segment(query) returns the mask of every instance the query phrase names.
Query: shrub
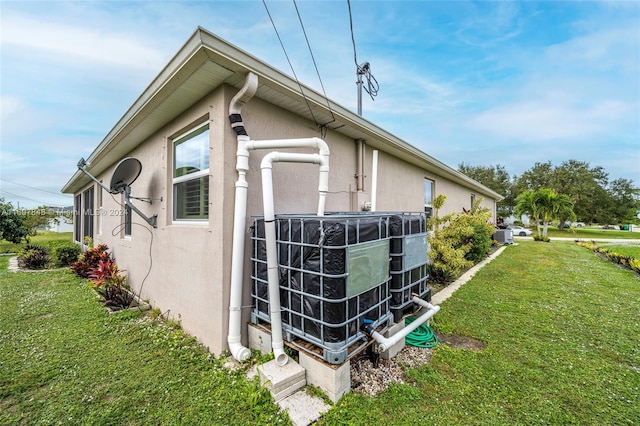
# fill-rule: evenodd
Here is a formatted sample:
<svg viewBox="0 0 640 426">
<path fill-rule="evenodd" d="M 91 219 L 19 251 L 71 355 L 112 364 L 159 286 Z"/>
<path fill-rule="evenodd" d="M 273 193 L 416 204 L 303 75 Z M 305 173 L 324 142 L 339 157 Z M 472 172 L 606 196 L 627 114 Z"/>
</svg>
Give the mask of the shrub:
<svg viewBox="0 0 640 426">
<path fill-rule="evenodd" d="M 429 257 L 432 262 L 439 270 L 451 272 L 455 276 L 463 269 L 473 266 L 475 260 L 470 260 L 467 256 L 474 246 L 473 242 L 474 234 L 485 234 L 477 237 L 483 241 L 477 248 L 478 254 L 472 254 L 470 258 L 483 257 L 488 251 L 481 255 L 480 254 L 484 249 L 484 244 L 488 244 L 490 250 L 490 237 L 496 229 L 488 221 L 491 215 L 487 208 L 480 207 L 482 199 L 476 199 L 470 211 L 456 212 L 440 217 L 437 212 L 445 204 L 446 196 L 440 194 L 433 200 L 432 204 L 435 210 L 435 215 L 429 219 L 429 226 L 435 229 L 429 236 Z"/>
<path fill-rule="evenodd" d="M 444 269 L 431 263 L 427 265 L 428 281 L 433 283 L 442 284 L 449 284 L 455 280 L 455 275 L 449 270 Z"/>
<path fill-rule="evenodd" d="M 49 250 L 45 247 L 34 245 L 26 245 L 18 254 L 18 263 L 21 268 L 30 269 L 44 269 L 50 264 L 51 258 L 49 254 Z"/>
<path fill-rule="evenodd" d="M 134 298 L 132 293 L 128 291 L 126 283 L 126 276 L 119 271 L 117 265 L 114 261 L 110 260 L 99 260 L 97 267 L 91 270 L 90 275 L 90 285 L 103 297 L 104 306 L 118 308 L 128 308 L 132 303 Z"/>
<path fill-rule="evenodd" d="M 469 250 L 465 256 L 465 259 L 477 263 L 485 259 L 491 250 L 492 241 L 491 236 L 487 231 L 487 228 L 478 224 L 473 225 L 474 232 L 468 240 L 470 246 Z"/>
<path fill-rule="evenodd" d="M 588 242 L 576 241 L 577 245 L 584 247 L 607 258 L 607 259 L 620 265 L 628 268 L 640 274 L 640 260 L 637 259 L 631 256 L 626 256 L 612 251 L 606 248 L 597 246 L 594 242 Z"/>
<path fill-rule="evenodd" d="M 81 249 L 79 245 L 72 243 L 65 243 L 54 248 L 54 256 L 56 265 L 60 267 L 64 267 L 71 266 L 75 262 L 77 262 L 81 253 Z"/>
<path fill-rule="evenodd" d="M 88 250 L 84 252 L 78 261 L 72 263 L 71 268 L 73 273 L 82 278 L 90 278 L 91 271 L 98 267 L 100 261 L 114 261 L 114 260 L 111 254 L 107 252 L 108 248 L 106 244 L 101 244 L 96 247 Z"/>
</svg>

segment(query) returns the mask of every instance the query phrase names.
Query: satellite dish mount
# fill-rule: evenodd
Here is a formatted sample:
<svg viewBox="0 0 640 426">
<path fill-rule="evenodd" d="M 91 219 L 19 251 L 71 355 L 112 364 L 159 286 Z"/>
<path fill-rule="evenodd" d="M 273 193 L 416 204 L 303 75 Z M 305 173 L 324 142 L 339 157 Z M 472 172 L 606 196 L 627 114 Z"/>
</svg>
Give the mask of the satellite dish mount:
<svg viewBox="0 0 640 426">
<path fill-rule="evenodd" d="M 152 199 L 148 198 L 140 198 L 131 196 L 131 186 L 140 174 L 142 167 L 140 161 L 132 157 L 127 157 L 119 162 L 116 166 L 114 171 L 108 188 L 99 181 L 85 169 L 87 164 L 83 157 L 77 164 L 79 170 L 88 176 L 101 187 L 108 192 L 112 194 L 124 193 L 125 206 L 136 212 L 140 216 L 150 225 L 154 228 L 157 228 L 157 213 L 149 218 L 135 206 L 131 202 L 131 198 L 134 198 L 152 204 Z"/>
</svg>

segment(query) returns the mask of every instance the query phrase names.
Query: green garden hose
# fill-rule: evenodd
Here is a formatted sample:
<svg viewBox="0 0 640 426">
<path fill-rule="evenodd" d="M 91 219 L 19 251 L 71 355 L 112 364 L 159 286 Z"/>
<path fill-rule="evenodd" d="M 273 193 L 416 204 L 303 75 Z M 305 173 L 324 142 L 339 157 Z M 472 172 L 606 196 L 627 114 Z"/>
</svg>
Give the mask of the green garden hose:
<svg viewBox="0 0 640 426">
<path fill-rule="evenodd" d="M 431 348 L 435 347 L 438 343 L 438 339 L 437 337 L 426 323 L 419 326 L 405 337 L 405 343 L 409 345 L 414 346 L 421 348 Z M 410 324 L 417 318 L 413 317 L 407 317 L 405 320 L 405 326 Z"/>
</svg>

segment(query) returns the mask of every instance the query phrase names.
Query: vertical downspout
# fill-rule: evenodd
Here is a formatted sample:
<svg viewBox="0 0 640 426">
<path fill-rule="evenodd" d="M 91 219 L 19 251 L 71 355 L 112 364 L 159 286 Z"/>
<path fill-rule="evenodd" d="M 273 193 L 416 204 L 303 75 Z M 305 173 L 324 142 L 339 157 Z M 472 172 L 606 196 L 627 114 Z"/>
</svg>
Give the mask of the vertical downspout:
<svg viewBox="0 0 640 426">
<path fill-rule="evenodd" d="M 372 172 L 371 195 L 371 212 L 375 212 L 377 207 L 377 186 L 378 164 L 378 150 L 373 150 L 372 159 Z"/>
<path fill-rule="evenodd" d="M 272 347 L 276 363 L 281 367 L 288 362 L 288 357 L 284 352 L 280 297 L 279 275 L 277 255 L 277 249 L 275 215 L 273 192 L 272 166 L 274 162 L 311 163 L 320 165 L 320 182 L 319 186 L 320 196 L 318 211 L 319 216 L 324 216 L 324 198 L 326 191 L 322 192 L 326 184 L 326 177 L 328 173 L 328 156 L 323 156 L 316 154 L 306 154 L 271 152 L 264 157 L 261 163 L 263 194 L 263 201 L 267 263 L 268 285 L 272 342 Z"/>
<path fill-rule="evenodd" d="M 235 186 L 235 198 L 232 249 L 232 259 L 230 293 L 229 310 L 229 325 L 228 342 L 229 348 L 234 358 L 239 361 L 243 361 L 251 357 L 251 351 L 241 343 L 241 331 L 242 321 L 241 314 L 244 259 L 244 249 L 246 218 L 246 211 L 248 187 L 246 177 L 249 167 L 249 153 L 245 145 L 249 141 L 249 137 L 244 127 L 240 113 L 243 105 L 254 96 L 258 85 L 258 80 L 256 75 L 251 72 L 247 74 L 244 86 L 233 98 L 230 103 L 229 110 L 231 125 L 237 135 L 237 159 L 236 168 L 238 176 Z"/>
<path fill-rule="evenodd" d="M 357 191 L 360 192 L 364 191 L 364 140 L 358 139 L 356 142 L 356 155 L 357 153 L 356 163 L 357 171 L 356 169 L 357 179 Z"/>
<path fill-rule="evenodd" d="M 290 161 L 297 155 L 302 155 L 303 160 L 295 162 L 313 162 L 320 165 L 318 216 L 324 215 L 325 201 L 328 190 L 329 150 L 328 146 L 324 140 L 317 138 L 270 140 L 262 141 L 253 141 L 249 138 L 240 114 L 242 106 L 252 98 L 257 90 L 258 82 L 257 76 L 250 72 L 247 76 L 243 87 L 230 102 L 229 115 L 231 125 L 237 135 L 237 159 L 236 168 L 238 176 L 235 186 L 235 199 L 232 250 L 232 260 L 229 311 L 229 325 L 228 342 L 229 348 L 234 358 L 239 361 L 243 361 L 251 357 L 251 351 L 241 344 L 241 332 L 242 324 L 241 311 L 244 264 L 244 251 L 248 185 L 246 175 L 249 169 L 249 150 L 262 149 L 293 148 L 307 147 L 317 148 L 320 153 L 313 156 L 313 161 L 308 161 L 304 156 L 310 154 L 279 154 L 280 161 Z M 287 363 L 287 358 L 282 359 L 282 329 L 279 327 L 280 347 L 277 354 L 274 344 L 274 353 L 283 365 Z M 279 294 L 277 292 L 277 320 L 281 325 Z M 272 241 L 275 243 L 275 233 Z M 271 190 L 271 201 L 273 195 Z"/>
</svg>

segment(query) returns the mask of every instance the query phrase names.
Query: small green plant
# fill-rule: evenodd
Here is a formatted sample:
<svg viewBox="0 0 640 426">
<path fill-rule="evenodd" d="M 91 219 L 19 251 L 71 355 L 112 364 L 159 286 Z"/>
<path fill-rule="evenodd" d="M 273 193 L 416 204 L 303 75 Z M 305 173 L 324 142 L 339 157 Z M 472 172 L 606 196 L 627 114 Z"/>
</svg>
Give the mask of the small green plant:
<svg viewBox="0 0 640 426">
<path fill-rule="evenodd" d="M 89 236 L 85 236 L 83 240 L 85 245 L 89 250 L 94 248 L 93 242 L 93 238 Z"/>
<path fill-rule="evenodd" d="M 133 294 L 128 289 L 126 282 L 126 276 L 119 271 L 116 263 L 111 260 L 100 260 L 97 268 L 93 269 L 90 275 L 91 280 L 90 285 L 102 296 L 104 305 L 111 308 L 124 309 L 130 307 L 134 299 Z"/>
<path fill-rule="evenodd" d="M 273 352 L 265 353 L 266 354 L 261 353 L 261 351 L 257 349 L 254 349 L 250 352 L 252 352 L 252 357 L 251 359 L 255 360 L 255 364 L 261 365 L 266 363 L 274 359 L 274 355 Z"/>
<path fill-rule="evenodd" d="M 59 245 L 55 246 L 54 251 L 54 255 L 56 266 L 60 267 L 64 267 L 71 266 L 75 262 L 77 262 L 81 254 L 81 248 L 77 244 L 73 243 L 66 243 Z"/>
<path fill-rule="evenodd" d="M 309 396 L 318 398 L 323 400 L 326 404 L 331 405 L 329 406 L 334 405 L 334 404 L 324 391 L 319 387 L 309 384 L 305 387 L 305 391 Z"/>
<path fill-rule="evenodd" d="M 538 234 L 537 234 L 533 236 L 534 241 L 543 242 L 550 242 L 550 238 L 549 237 Z"/>
<path fill-rule="evenodd" d="M 455 276 L 451 270 L 445 269 L 433 264 L 428 264 L 427 267 L 428 281 L 434 283 L 447 285 L 455 280 Z"/>
<path fill-rule="evenodd" d="M 111 254 L 107 252 L 108 248 L 104 243 L 97 246 L 97 247 L 90 249 L 83 253 L 79 260 L 73 263 L 71 267 L 73 273 L 82 278 L 89 278 L 93 270 L 97 268 L 100 261 L 114 261 L 114 260 Z"/>
<path fill-rule="evenodd" d="M 21 268 L 38 270 L 37 269 L 45 269 L 51 262 L 51 257 L 47 248 L 45 247 L 34 245 L 26 245 L 18 254 L 18 263 Z"/>
</svg>

